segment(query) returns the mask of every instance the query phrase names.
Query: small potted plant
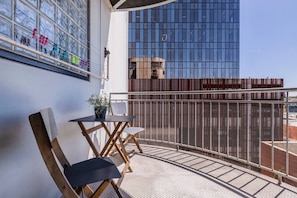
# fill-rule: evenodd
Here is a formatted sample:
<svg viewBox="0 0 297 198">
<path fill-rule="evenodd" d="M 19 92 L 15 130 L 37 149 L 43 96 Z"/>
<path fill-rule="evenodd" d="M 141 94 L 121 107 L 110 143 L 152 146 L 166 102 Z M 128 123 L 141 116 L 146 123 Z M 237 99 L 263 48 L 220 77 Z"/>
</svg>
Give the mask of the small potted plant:
<svg viewBox="0 0 297 198">
<path fill-rule="evenodd" d="M 110 108 L 110 102 L 108 98 L 105 94 L 100 95 L 92 94 L 87 101 L 89 104 L 94 106 L 94 110 L 96 118 L 105 118 L 107 110 Z"/>
</svg>

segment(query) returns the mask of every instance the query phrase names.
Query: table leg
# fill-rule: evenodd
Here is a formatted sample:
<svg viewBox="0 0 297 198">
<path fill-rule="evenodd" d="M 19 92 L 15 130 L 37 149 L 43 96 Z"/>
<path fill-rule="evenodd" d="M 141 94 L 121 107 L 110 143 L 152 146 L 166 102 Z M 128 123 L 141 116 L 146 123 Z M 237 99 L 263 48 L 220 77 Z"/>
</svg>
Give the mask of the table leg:
<svg viewBox="0 0 297 198">
<path fill-rule="evenodd" d="M 112 133 L 110 133 L 108 128 L 107 127 L 103 122 L 102 124 L 106 132 L 109 136 L 109 138 L 107 142 L 106 142 L 104 147 L 100 153 L 100 156 L 104 156 L 103 157 L 108 155 L 109 152 L 105 152 L 110 149 L 108 148 L 111 147 L 112 147 L 115 142 L 114 137 L 120 126 L 121 125 L 117 125 Z M 110 143 L 112 142 L 112 144 L 110 147 Z M 119 149 L 118 147 L 117 150 Z"/>
<path fill-rule="evenodd" d="M 127 151 L 126 152 L 125 147 L 121 138 L 122 137 L 120 137 L 124 128 L 121 130 L 122 131 L 118 133 L 118 138 L 120 145 L 120 146 L 122 149 L 122 153 L 123 155 L 130 164 L 130 161 Z M 127 170 L 128 168 L 130 172 L 134 172 L 133 171 L 130 165 L 126 167 L 124 167 L 125 172 Z"/>
<path fill-rule="evenodd" d="M 113 133 L 111 134 L 109 131 L 106 125 L 104 123 L 103 126 L 105 128 L 107 135 L 108 133 L 109 138 L 111 138 L 111 136 L 112 136 L 113 140 L 112 138 L 111 140 L 112 144 L 111 145 L 109 144 L 105 144 L 107 145 L 106 149 L 104 153 L 103 152 L 99 153 L 102 155 L 100 156 L 105 156 L 109 155 L 113 146 L 115 146 L 117 151 L 119 152 L 121 156 L 124 161 L 125 163 L 125 161 L 129 161 L 129 159 L 123 155 L 122 154 L 120 150 L 120 149 L 116 143 L 116 142 L 118 138 L 117 134 L 116 137 L 114 138 L 114 135 L 113 137 L 112 134 L 113 134 L 115 133 L 116 134 L 119 132 L 115 131 L 111 132 Z M 125 158 L 126 160 L 123 159 Z"/>
<path fill-rule="evenodd" d="M 122 122 L 119 122 L 115 127 L 114 131 L 111 133 L 109 141 L 108 140 L 104 148 L 100 154 L 102 155 L 100 156 L 105 156 L 109 155 L 110 152 L 114 145 L 116 148 L 116 149 L 120 155 L 123 160 L 125 164 L 124 171 L 125 173 L 128 168 L 130 172 L 133 172 L 132 168 L 130 166 L 130 161 L 127 153 L 120 137 L 124 128 L 126 127 L 128 123 L 125 123 L 123 127 L 122 127 L 120 131 L 119 129 L 122 124 Z M 104 123 L 102 123 L 107 133 L 110 134 L 109 130 L 108 129 Z M 119 140 L 121 148 L 119 148 L 117 144 L 116 145 L 117 140 Z"/>
<path fill-rule="evenodd" d="M 87 132 L 87 131 L 82 122 L 78 122 L 79 125 L 82 131 L 83 137 L 84 135 L 87 140 L 90 146 L 96 157 L 99 157 L 100 155 L 93 142 Z"/>
</svg>

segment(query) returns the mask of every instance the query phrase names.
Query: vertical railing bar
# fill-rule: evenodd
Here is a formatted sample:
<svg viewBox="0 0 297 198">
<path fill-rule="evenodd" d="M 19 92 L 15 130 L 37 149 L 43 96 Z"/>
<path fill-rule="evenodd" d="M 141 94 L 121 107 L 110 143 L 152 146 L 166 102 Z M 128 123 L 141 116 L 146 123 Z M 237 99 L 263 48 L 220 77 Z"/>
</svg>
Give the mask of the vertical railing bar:
<svg viewBox="0 0 297 198">
<path fill-rule="evenodd" d="M 134 111 L 135 107 L 134 103 L 135 101 L 130 102 L 132 103 L 132 115 L 135 115 L 135 109 Z M 126 103 L 127 106 L 128 111 L 129 109 L 129 103 L 127 101 L 127 105 Z"/>
<path fill-rule="evenodd" d="M 250 163 L 250 148 L 251 132 L 251 108 L 252 104 L 248 101 L 247 102 L 247 109 L 248 107 L 247 112 L 247 157 L 246 155 L 247 159 L 247 163 Z"/>
<path fill-rule="evenodd" d="M 170 128 L 171 130 L 171 116 L 170 118 L 171 112 L 170 114 L 171 106 L 171 102 L 169 99 L 168 104 L 168 122 L 166 123 L 168 123 L 167 127 L 168 135 L 168 141 L 171 142 L 170 136 L 171 132 Z"/>
<path fill-rule="evenodd" d="M 132 101 L 132 114 L 134 115 L 137 113 L 134 113 L 138 111 L 136 110 L 135 109 L 135 101 Z M 128 107 L 129 109 L 128 103 L 127 101 L 127 105 L 126 103 L 127 107 L 128 111 L 129 110 Z M 135 120 L 136 123 L 138 121 L 136 120 Z M 135 118 L 137 119 L 137 117 Z M 133 122 L 133 121 L 132 120 L 132 122 Z"/>
<path fill-rule="evenodd" d="M 274 152 L 274 131 L 275 127 L 274 124 L 275 126 L 274 115 L 274 105 L 275 104 L 271 103 L 271 115 L 272 113 L 271 117 L 272 119 L 271 124 L 272 130 L 271 128 L 272 132 L 272 169 L 274 172 L 275 167 L 274 169 L 274 157 L 275 159 Z"/>
<path fill-rule="evenodd" d="M 230 117 L 229 119 L 230 113 L 230 105 L 228 101 L 227 104 L 227 138 L 226 136 L 227 140 L 226 138 L 227 146 L 227 155 L 228 157 L 230 153 L 228 152 L 230 152 L 229 148 L 230 144 L 229 142 L 230 138 L 230 125 L 229 127 L 230 123 Z"/>
<path fill-rule="evenodd" d="M 140 122 L 140 116 L 141 108 L 140 110 L 141 104 L 139 99 L 138 104 L 138 114 L 137 118 L 138 124 L 136 125 L 140 126 L 141 125 Z"/>
<path fill-rule="evenodd" d="M 176 122 L 177 118 L 177 114 L 176 116 L 177 112 L 177 108 L 176 110 L 177 103 L 176 105 L 177 98 L 175 93 L 174 98 L 175 98 L 174 101 L 174 133 L 175 131 L 174 138 L 174 143 L 177 144 L 177 139 L 176 141 L 177 137 L 177 124 Z"/>
<path fill-rule="evenodd" d="M 201 145 L 203 151 L 205 147 L 204 140 L 204 131 L 205 133 L 204 128 L 204 121 L 205 123 L 204 114 L 205 114 L 204 110 L 205 112 L 204 107 L 204 102 L 203 100 L 201 104 L 202 112 L 202 124 L 201 122 L 202 128 L 201 126 L 202 130 L 201 132 L 202 136 L 201 138 L 202 140 L 202 144 Z"/>
<path fill-rule="evenodd" d="M 155 104 L 156 110 L 155 108 L 156 114 L 155 112 L 156 116 L 154 116 L 156 120 L 155 121 L 156 125 L 155 128 L 156 132 L 156 136 L 155 139 L 158 140 L 159 140 L 159 129 L 158 125 L 159 121 L 158 123 L 159 120 L 158 117 L 159 119 L 158 112 L 159 107 L 158 109 L 159 104 L 158 100 L 155 100 Z"/>
<path fill-rule="evenodd" d="M 137 108 L 136 107 L 137 103 L 138 102 L 134 101 L 132 102 L 133 114 L 134 115 L 138 114 L 137 113 Z M 135 122 L 137 125 L 137 120 L 138 118 L 137 117 L 139 116 L 136 116 Z M 134 124 L 134 119 L 133 122 Z"/>
<path fill-rule="evenodd" d="M 183 106 L 184 104 L 182 99 L 181 101 L 180 104 L 181 102 L 180 109 L 180 128 L 181 138 L 179 143 L 182 144 L 183 144 L 183 140 L 184 142 L 183 137 L 184 139 L 183 134 L 184 133 L 183 126 Z"/>
<path fill-rule="evenodd" d="M 156 116 L 156 124 L 157 134 L 158 134 L 156 139 L 158 140 L 162 139 L 162 135 L 161 124 L 160 125 L 161 121 L 160 112 L 161 104 L 159 99 L 156 99 L 156 110 L 155 108 L 156 114 L 155 112 Z"/>
<path fill-rule="evenodd" d="M 163 108 L 164 106 L 163 113 L 163 120 L 164 134 L 164 140 L 165 142 L 166 130 L 168 134 L 168 130 L 165 129 L 167 129 L 166 122 L 166 118 L 165 114 L 166 116 L 166 111 L 167 101 L 165 100 L 163 100 Z M 169 143 L 169 139 L 167 139 L 168 144 Z"/>
<path fill-rule="evenodd" d="M 165 138 L 164 137 L 165 132 L 164 131 L 164 113 L 165 115 L 164 108 L 164 100 L 162 100 L 161 103 L 162 107 L 161 108 L 161 112 L 162 120 L 161 118 L 162 132 L 162 141 L 163 143 Z"/>
<path fill-rule="evenodd" d="M 289 92 L 287 92 L 286 105 L 286 174 L 288 177 L 289 173 L 289 167 L 290 169 L 289 162 L 289 139 L 290 135 L 289 132 L 290 134 L 289 127 L 289 104 L 288 106 L 289 98 Z"/>
<path fill-rule="evenodd" d="M 150 108 L 149 106 L 150 110 L 150 132 L 149 137 L 150 135 L 150 140 L 152 140 L 152 101 L 150 101 Z"/>
<path fill-rule="evenodd" d="M 262 103 L 259 103 L 259 167 L 261 166 L 262 162 L 261 154 L 262 152 L 262 143 L 261 145 L 262 141 Z"/>
<path fill-rule="evenodd" d="M 143 114 L 144 118 L 144 129 L 145 127 L 144 134 L 144 139 L 146 139 L 146 134 L 147 130 L 146 125 L 147 127 L 146 122 L 146 111 L 147 113 L 146 108 L 146 101 L 143 101 L 144 106 L 144 110 Z"/>
<path fill-rule="evenodd" d="M 220 140 L 221 136 L 220 138 L 221 134 L 221 123 L 220 125 L 221 117 L 221 113 L 220 115 L 221 111 L 220 109 L 221 105 L 220 106 L 221 102 L 218 102 L 218 144 L 217 142 L 218 146 L 218 152 L 220 155 L 221 151 L 220 152 L 221 148 L 220 150 L 221 146 L 220 148 L 221 143 L 220 145 Z"/>
<path fill-rule="evenodd" d="M 188 101 L 188 123 L 187 121 L 188 125 L 188 140 L 187 141 L 189 146 L 190 144 L 190 101 Z"/>
<path fill-rule="evenodd" d="M 197 103 L 195 99 L 194 106 L 194 139 L 195 137 L 194 142 L 195 148 L 197 148 L 197 108 L 196 110 L 197 106 Z"/>
<path fill-rule="evenodd" d="M 236 139 L 237 137 L 237 143 L 235 144 L 237 144 L 236 148 L 237 146 L 236 150 L 237 154 L 236 152 L 237 161 L 239 158 L 239 131 L 240 121 L 240 117 L 239 110 L 240 110 L 239 106 L 239 102 L 237 102 L 237 132 L 236 137 L 237 135 Z"/>
<path fill-rule="evenodd" d="M 146 139 L 147 128 L 146 125 L 147 127 L 146 123 L 147 125 L 146 120 L 147 120 L 146 115 L 146 111 L 147 113 L 146 108 L 146 101 L 143 101 L 144 107 L 144 113 L 143 111 L 144 119 L 144 128 L 145 126 L 144 135 L 144 139 Z"/>
<path fill-rule="evenodd" d="M 209 137 L 210 144 L 210 148 L 209 148 L 211 152 L 212 150 L 212 103 L 210 100 L 209 104 L 210 114 L 210 120 L 209 129 L 210 139 Z"/>
</svg>

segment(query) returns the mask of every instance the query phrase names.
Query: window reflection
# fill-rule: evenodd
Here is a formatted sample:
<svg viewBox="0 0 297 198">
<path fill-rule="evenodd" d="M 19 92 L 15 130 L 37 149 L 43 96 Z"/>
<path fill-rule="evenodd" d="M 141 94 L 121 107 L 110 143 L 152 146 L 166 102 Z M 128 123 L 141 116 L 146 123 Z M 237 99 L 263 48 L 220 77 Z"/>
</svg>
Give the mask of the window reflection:
<svg viewBox="0 0 297 198">
<path fill-rule="evenodd" d="M 180 1 L 156 8 L 140 11 L 130 12 L 129 17 L 129 58 L 146 57 L 157 57 L 164 58 L 166 62 L 166 78 L 201 78 L 218 77 L 220 78 L 231 77 L 235 78 L 239 76 L 239 1 L 236 0 L 232 1 L 218 0 L 206 1 L 196 0 L 190 1 L 180 0 Z M 150 47 L 142 43 L 151 43 Z"/>
</svg>

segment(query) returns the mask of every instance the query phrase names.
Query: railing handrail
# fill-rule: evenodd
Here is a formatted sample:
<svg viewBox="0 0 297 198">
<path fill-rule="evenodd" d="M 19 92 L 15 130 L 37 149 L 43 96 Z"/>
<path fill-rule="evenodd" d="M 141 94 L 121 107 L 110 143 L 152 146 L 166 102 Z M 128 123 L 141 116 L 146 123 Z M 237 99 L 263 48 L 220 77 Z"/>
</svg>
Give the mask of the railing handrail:
<svg viewBox="0 0 297 198">
<path fill-rule="evenodd" d="M 230 94 L 235 93 L 233 94 L 242 93 L 246 94 L 253 93 L 278 93 L 293 92 L 297 92 L 297 88 L 293 88 L 295 87 L 291 88 L 265 88 L 245 89 L 239 89 L 211 90 L 203 90 L 183 91 L 151 91 L 131 92 L 111 92 L 110 95 L 124 95 L 122 94 L 129 95 L 178 95 L 197 94 Z"/>
</svg>

